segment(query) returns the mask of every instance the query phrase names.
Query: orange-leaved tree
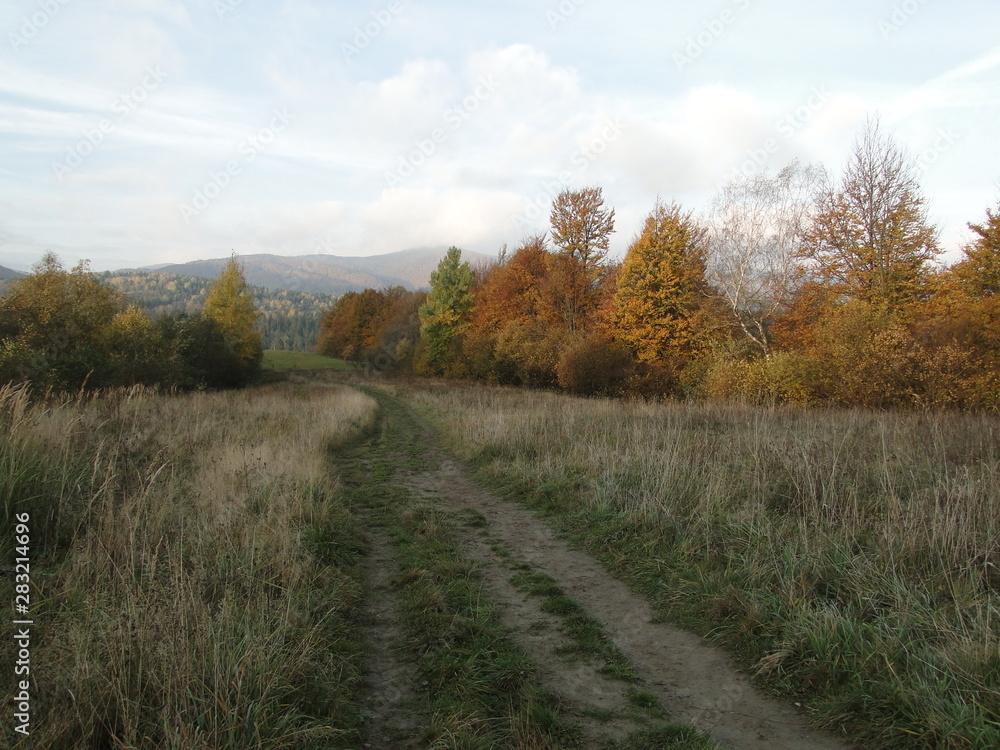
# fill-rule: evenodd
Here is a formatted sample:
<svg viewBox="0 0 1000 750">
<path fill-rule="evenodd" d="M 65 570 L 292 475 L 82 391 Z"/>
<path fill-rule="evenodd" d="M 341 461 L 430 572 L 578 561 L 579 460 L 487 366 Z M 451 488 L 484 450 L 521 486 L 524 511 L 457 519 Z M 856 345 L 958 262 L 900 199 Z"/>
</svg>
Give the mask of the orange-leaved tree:
<svg viewBox="0 0 1000 750">
<path fill-rule="evenodd" d="M 666 205 L 659 201 L 646 219 L 642 230 L 630 246 L 618 277 L 611 324 L 616 338 L 630 348 L 640 362 L 670 361 L 679 365 L 703 349 L 706 343 L 705 331 L 699 330 L 696 319 L 710 292 L 705 277 L 706 231 L 676 204 Z"/>
<path fill-rule="evenodd" d="M 550 215 L 552 241 L 556 248 L 545 296 L 546 302 L 553 313 L 570 332 L 585 331 L 592 326 L 595 311 L 599 305 L 601 296 L 600 283 L 605 259 L 608 252 L 611 234 L 614 230 L 614 210 L 605 208 L 602 188 L 592 187 L 574 191 L 565 189 L 554 200 Z"/>
</svg>

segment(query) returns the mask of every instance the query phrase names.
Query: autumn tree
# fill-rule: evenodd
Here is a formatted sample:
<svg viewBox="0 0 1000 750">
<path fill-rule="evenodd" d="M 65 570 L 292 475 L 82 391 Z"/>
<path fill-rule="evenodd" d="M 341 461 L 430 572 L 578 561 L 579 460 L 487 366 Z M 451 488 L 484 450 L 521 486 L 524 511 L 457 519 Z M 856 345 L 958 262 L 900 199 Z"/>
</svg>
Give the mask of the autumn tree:
<svg viewBox="0 0 1000 750">
<path fill-rule="evenodd" d="M 86 262 L 82 262 L 70 272 L 64 271 L 61 261 L 54 253 L 48 252 L 32 267 L 32 273 L 14 283 L 9 293 L 0 302 L 0 310 L 10 333 L 16 331 L 19 338 L 28 346 L 49 355 L 58 355 L 79 347 L 92 344 L 112 318 L 127 307 L 125 296 L 109 285 L 101 283 L 90 271 Z"/>
<path fill-rule="evenodd" d="M 552 241 L 557 249 L 546 295 L 548 303 L 570 332 L 587 331 L 600 300 L 600 283 L 604 261 L 609 248 L 610 236 L 614 230 L 614 210 L 605 208 L 602 188 L 592 187 L 575 191 L 564 190 L 554 200 L 550 215 Z"/>
<path fill-rule="evenodd" d="M 962 284 L 969 294 L 978 299 L 1000 296 L 1000 205 L 996 211 L 986 209 L 987 220 L 983 223 L 967 225 L 978 237 L 964 248 L 962 260 L 955 265 L 952 270 L 955 277 Z"/>
<path fill-rule="evenodd" d="M 431 290 L 424 305 L 420 307 L 421 335 L 425 345 L 428 364 L 432 370 L 439 373 L 444 371 L 452 354 L 452 345 L 456 338 L 466 327 L 473 302 L 474 273 L 468 263 L 461 260 L 461 250 L 453 245 L 430 276 Z"/>
<path fill-rule="evenodd" d="M 92 274 L 86 262 L 79 263 L 70 273 L 64 270 L 58 257 L 49 251 L 33 268 L 31 274 L 13 283 L 8 294 L 0 300 L 0 377 L 6 380 L 30 380 L 38 385 L 69 389 L 80 388 L 84 383 L 99 387 L 110 383 L 112 369 L 103 333 L 127 306 L 124 295 Z"/>
<path fill-rule="evenodd" d="M 554 379 L 555 352 L 545 355 L 543 350 L 557 345 L 547 320 L 542 314 L 542 289 L 549 275 L 552 256 L 547 247 L 546 234 L 540 234 L 525 238 L 511 256 L 502 253 L 496 262 L 483 273 L 474 291 L 474 304 L 463 347 L 473 375 L 480 378 L 503 383 L 537 383 Z M 543 373 L 548 363 L 548 374 Z"/>
<path fill-rule="evenodd" d="M 407 369 L 415 347 L 420 337 L 419 307 L 427 300 L 425 292 L 411 292 L 400 286 L 382 290 L 366 289 L 361 292 L 349 292 L 341 296 L 321 320 L 317 348 L 320 353 L 357 362 L 376 370 Z"/>
<path fill-rule="evenodd" d="M 216 323 L 223 335 L 226 347 L 241 363 L 247 379 L 259 369 L 263 354 L 260 334 L 256 327 L 260 315 L 253 301 L 241 266 L 234 255 L 227 263 L 218 279 L 210 289 L 203 310 L 203 317 Z"/>
<path fill-rule="evenodd" d="M 475 291 L 475 308 L 473 316 L 473 326 L 477 328 L 488 328 L 510 321 L 536 318 L 540 311 L 540 290 L 548 273 L 551 254 L 548 250 L 545 233 L 525 238 L 511 257 L 502 256 L 484 275 Z"/>
<path fill-rule="evenodd" d="M 915 326 L 917 337 L 923 349 L 927 401 L 935 405 L 985 406 L 1000 407 L 1000 206 L 997 211 L 986 209 L 986 222 L 968 225 L 977 237 L 964 248 L 962 259 L 940 273 L 934 295 L 920 307 Z"/>
<path fill-rule="evenodd" d="M 412 370 L 417 350 L 421 339 L 419 310 L 426 303 L 427 293 L 423 291 L 409 291 L 397 286 L 385 292 L 388 302 L 381 320 L 381 325 L 375 344 L 375 349 L 368 359 L 370 365 L 378 370 L 389 369 L 408 371 Z"/>
<path fill-rule="evenodd" d="M 859 137 L 839 187 L 829 190 L 821 199 L 800 254 L 810 272 L 844 299 L 857 299 L 897 311 L 922 296 L 930 270 L 930 263 L 938 253 L 937 231 L 929 221 L 925 199 L 921 196 L 916 161 L 908 155 L 881 129 L 877 120 L 870 120 Z"/>
<path fill-rule="evenodd" d="M 367 322 L 362 315 L 362 293 L 351 291 L 339 296 L 332 307 L 321 316 L 317 348 L 320 354 L 347 360 L 358 360 L 363 349 L 364 329 Z"/>
<path fill-rule="evenodd" d="M 698 350 L 702 332 L 697 330 L 694 317 L 706 298 L 708 291 L 705 275 L 706 231 L 676 204 L 666 205 L 659 201 L 646 219 L 641 231 L 629 248 L 618 277 L 612 322 L 617 338 L 628 346 L 641 362 L 653 362 L 667 358 L 686 359 Z"/>
<path fill-rule="evenodd" d="M 714 199 L 709 217 L 708 279 L 727 304 L 743 335 L 763 356 L 769 356 L 772 346 L 770 329 L 775 320 L 788 306 L 798 286 L 800 275 L 796 254 L 800 247 L 818 192 L 826 183 L 826 172 L 820 167 L 804 167 L 794 162 L 775 175 L 763 174 L 736 177 L 724 186 Z"/>
</svg>

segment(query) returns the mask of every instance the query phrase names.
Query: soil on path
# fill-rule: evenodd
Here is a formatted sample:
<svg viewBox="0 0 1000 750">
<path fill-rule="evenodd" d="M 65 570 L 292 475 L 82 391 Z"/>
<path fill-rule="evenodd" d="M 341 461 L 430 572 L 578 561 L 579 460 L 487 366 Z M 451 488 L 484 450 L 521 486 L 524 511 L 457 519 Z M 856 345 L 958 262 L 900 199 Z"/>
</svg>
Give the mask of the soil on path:
<svg viewBox="0 0 1000 750">
<path fill-rule="evenodd" d="M 432 430 L 407 406 L 408 415 L 417 424 L 422 448 L 435 470 L 397 473 L 393 481 L 408 490 L 439 502 L 442 508 L 458 512 L 474 510 L 487 520 L 485 530 L 467 527 L 459 533 L 469 558 L 480 563 L 489 597 L 502 609 L 505 623 L 540 668 L 543 684 L 564 698 L 583 727 L 588 748 L 635 729 L 635 724 L 606 719 L 609 714 L 627 710 L 626 685 L 599 674 L 593 665 L 567 662 L 552 653 L 560 640 L 558 623 L 509 583 L 511 561 L 528 564 L 554 579 L 562 590 L 602 624 L 605 633 L 631 661 L 641 681 L 634 687 L 655 695 L 673 722 L 691 725 L 707 733 L 724 747 L 742 750 L 847 750 L 851 745 L 809 727 L 806 718 L 793 708 L 756 692 L 745 675 L 737 671 L 725 654 L 692 634 L 665 623 L 654 623 L 652 608 L 588 555 L 573 548 L 532 513 L 481 488 L 463 466 L 437 446 Z M 603 712 L 605 719 L 596 722 L 586 719 Z"/>
</svg>

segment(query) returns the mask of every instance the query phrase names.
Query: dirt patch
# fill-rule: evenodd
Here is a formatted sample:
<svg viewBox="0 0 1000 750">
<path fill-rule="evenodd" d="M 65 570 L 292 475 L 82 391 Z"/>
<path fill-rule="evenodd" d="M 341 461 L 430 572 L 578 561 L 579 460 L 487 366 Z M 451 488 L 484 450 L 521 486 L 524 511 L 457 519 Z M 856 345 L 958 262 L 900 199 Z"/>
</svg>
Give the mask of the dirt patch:
<svg viewBox="0 0 1000 750">
<path fill-rule="evenodd" d="M 736 670 L 726 655 L 694 635 L 665 623 L 654 623 L 652 608 L 588 555 L 572 548 L 544 523 L 529 512 L 486 491 L 476 484 L 462 465 L 436 447 L 430 429 L 408 410 L 421 429 L 425 451 L 438 467 L 433 471 L 400 473 L 394 480 L 409 490 L 439 499 L 443 507 L 458 512 L 471 508 L 486 518 L 487 537 L 470 531 L 463 532 L 470 556 L 484 565 L 484 581 L 494 601 L 503 608 L 505 621 L 540 666 L 543 680 L 582 716 L 594 710 L 622 710 L 625 692 L 621 683 L 607 679 L 592 668 L 564 664 L 550 654 L 555 642 L 546 632 L 556 633 L 558 626 L 510 584 L 505 559 L 525 562 L 554 579 L 563 591 L 582 605 L 633 664 L 640 678 L 640 688 L 655 695 L 672 720 L 701 729 L 725 747 L 747 750 L 846 750 L 849 745 L 809 727 L 805 717 L 792 707 L 757 693 L 746 676 Z M 600 729 L 593 722 L 583 724 L 593 746 Z M 620 733 L 612 721 L 601 725 L 612 736 Z M 494 549 L 497 541 L 508 551 L 509 559 Z"/>
</svg>

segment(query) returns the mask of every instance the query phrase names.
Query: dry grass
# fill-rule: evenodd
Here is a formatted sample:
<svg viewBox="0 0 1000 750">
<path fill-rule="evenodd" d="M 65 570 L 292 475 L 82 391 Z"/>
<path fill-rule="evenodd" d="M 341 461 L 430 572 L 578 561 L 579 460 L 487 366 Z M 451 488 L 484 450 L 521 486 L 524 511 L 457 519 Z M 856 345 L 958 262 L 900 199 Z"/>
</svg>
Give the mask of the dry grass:
<svg viewBox="0 0 1000 750">
<path fill-rule="evenodd" d="M 457 452 L 479 463 L 488 477 L 564 520 L 597 552 L 647 593 L 669 617 L 698 627 L 734 648 L 762 678 L 783 689 L 812 696 L 814 708 L 825 723 L 850 725 L 874 747 L 1000 747 L 1000 423 L 995 417 L 948 414 L 913 415 L 732 406 L 631 403 L 498 389 L 415 386 L 409 398 L 445 427 Z"/>
<path fill-rule="evenodd" d="M 181 748 L 327 746 L 349 741 L 356 724 L 351 701 L 357 677 L 352 639 L 354 606 L 360 592 L 354 563 L 359 552 L 353 516 L 337 499 L 339 486 L 328 465 L 328 451 L 372 426 L 377 405 L 369 398 L 345 387 L 279 387 L 232 393 L 161 397 L 137 389 L 87 401 L 29 405 L 21 391 L 0 392 L 0 467 L 5 515 L 28 509 L 32 516 L 35 640 L 32 651 L 33 747 Z M 4 723 L 11 725 L 10 706 L 4 707 Z"/>
</svg>

